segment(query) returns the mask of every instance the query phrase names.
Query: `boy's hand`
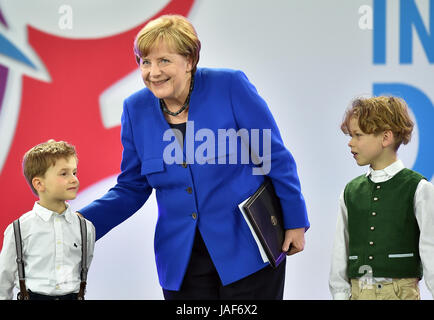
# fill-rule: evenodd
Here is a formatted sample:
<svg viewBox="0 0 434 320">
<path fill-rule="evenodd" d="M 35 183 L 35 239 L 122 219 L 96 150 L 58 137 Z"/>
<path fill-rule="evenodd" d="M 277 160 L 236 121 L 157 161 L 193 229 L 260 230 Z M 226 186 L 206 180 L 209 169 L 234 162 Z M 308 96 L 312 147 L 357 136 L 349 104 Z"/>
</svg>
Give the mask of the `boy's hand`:
<svg viewBox="0 0 434 320">
<path fill-rule="evenodd" d="M 292 255 L 296 253 L 300 252 L 304 250 L 305 243 L 304 232 L 305 234 L 305 229 L 304 227 L 302 228 L 291 229 L 285 230 L 285 237 L 284 242 L 282 246 L 282 250 L 283 252 L 287 252 L 287 255 Z"/>
</svg>

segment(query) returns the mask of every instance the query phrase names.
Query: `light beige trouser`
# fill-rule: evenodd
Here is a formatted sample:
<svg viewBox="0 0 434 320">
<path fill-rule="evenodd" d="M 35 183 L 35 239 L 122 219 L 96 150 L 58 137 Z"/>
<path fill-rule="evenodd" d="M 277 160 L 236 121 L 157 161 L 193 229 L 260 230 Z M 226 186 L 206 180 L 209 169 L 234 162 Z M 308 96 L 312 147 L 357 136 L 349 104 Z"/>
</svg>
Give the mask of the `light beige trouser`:
<svg viewBox="0 0 434 320">
<path fill-rule="evenodd" d="M 370 284 L 365 283 L 356 279 L 351 279 L 351 300 L 420 300 L 420 293 L 418 285 L 419 279 L 417 278 L 403 278 L 401 279 L 393 279 L 392 283 L 385 282 L 381 282 Z"/>
</svg>

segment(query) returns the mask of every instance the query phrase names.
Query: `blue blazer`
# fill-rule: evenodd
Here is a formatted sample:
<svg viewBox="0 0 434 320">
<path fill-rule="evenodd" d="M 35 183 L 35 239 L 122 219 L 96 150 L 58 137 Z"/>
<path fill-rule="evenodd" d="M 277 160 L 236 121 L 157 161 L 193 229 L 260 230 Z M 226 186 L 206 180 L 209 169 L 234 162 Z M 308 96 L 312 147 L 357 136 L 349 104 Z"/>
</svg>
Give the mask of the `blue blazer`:
<svg viewBox="0 0 434 320">
<path fill-rule="evenodd" d="M 116 185 L 100 198 L 79 211 L 95 225 L 97 239 L 135 213 L 146 201 L 154 188 L 158 205 L 158 215 L 154 245 L 157 268 L 161 286 L 168 290 L 179 290 L 188 265 L 196 229 L 200 231 L 223 285 L 234 282 L 267 266 L 262 260 L 255 241 L 237 205 L 254 193 L 264 180 L 264 175 L 253 174 L 253 168 L 262 166 L 242 161 L 238 146 L 218 150 L 218 129 L 245 129 L 250 133 L 256 130 L 262 138 L 267 128 L 271 131 L 271 154 L 262 154 L 264 161 L 269 161 L 270 169 L 266 173 L 271 179 L 281 203 L 284 214 L 284 225 L 286 229 L 309 227 L 305 203 L 301 190 L 294 159 L 283 143 L 278 128 L 266 103 L 258 94 L 255 88 L 241 71 L 218 69 L 199 68 L 196 72 L 189 108 L 187 129 L 182 156 L 184 164 L 178 163 L 169 164 L 163 154 L 172 148 L 174 141 L 163 141 L 164 133 L 170 128 L 160 108 L 158 99 L 146 88 L 134 93 L 124 101 L 121 132 L 123 151 L 120 174 Z M 186 159 L 186 154 L 193 144 L 198 156 L 194 159 Z M 258 151 L 260 156 L 264 141 L 260 139 L 259 150 L 252 145 L 252 152 Z M 215 152 L 205 148 L 205 141 L 207 146 L 216 146 Z M 197 134 L 201 128 L 205 136 Z M 214 133 L 214 140 L 209 133 Z"/>
</svg>

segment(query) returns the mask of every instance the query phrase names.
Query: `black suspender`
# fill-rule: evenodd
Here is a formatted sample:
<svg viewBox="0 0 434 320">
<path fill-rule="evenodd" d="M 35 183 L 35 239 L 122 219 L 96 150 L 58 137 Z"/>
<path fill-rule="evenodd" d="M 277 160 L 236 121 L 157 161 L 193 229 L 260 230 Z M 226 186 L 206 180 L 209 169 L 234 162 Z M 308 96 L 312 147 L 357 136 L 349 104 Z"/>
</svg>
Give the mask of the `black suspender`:
<svg viewBox="0 0 434 320">
<path fill-rule="evenodd" d="M 29 294 L 26 288 L 25 283 L 25 276 L 23 254 L 22 246 L 22 242 L 19 218 L 13 222 L 14 233 L 16 248 L 17 259 L 16 259 L 18 270 L 20 292 L 18 295 L 18 300 L 29 300 Z M 86 287 L 88 269 L 87 262 L 87 232 L 86 221 L 83 217 L 78 216 L 80 223 L 80 227 L 82 246 L 81 269 L 80 276 L 81 280 L 80 285 L 80 289 L 78 295 L 78 300 L 84 300 L 85 289 Z"/>
<path fill-rule="evenodd" d="M 24 264 L 22 250 L 22 242 L 19 219 L 18 219 L 13 222 L 14 234 L 16 247 L 17 257 L 16 261 L 17 263 L 19 280 L 20 292 L 18 296 L 19 301 L 20 300 L 29 300 L 29 294 L 27 290 L 26 291 L 25 281 Z"/>
<path fill-rule="evenodd" d="M 80 285 L 80 289 L 78 295 L 78 300 L 84 300 L 85 289 L 86 287 L 88 269 L 87 258 L 87 231 L 86 222 L 84 218 L 80 216 L 76 215 L 79 217 L 82 245 L 82 250 L 81 269 L 80 276 L 81 280 Z"/>
</svg>

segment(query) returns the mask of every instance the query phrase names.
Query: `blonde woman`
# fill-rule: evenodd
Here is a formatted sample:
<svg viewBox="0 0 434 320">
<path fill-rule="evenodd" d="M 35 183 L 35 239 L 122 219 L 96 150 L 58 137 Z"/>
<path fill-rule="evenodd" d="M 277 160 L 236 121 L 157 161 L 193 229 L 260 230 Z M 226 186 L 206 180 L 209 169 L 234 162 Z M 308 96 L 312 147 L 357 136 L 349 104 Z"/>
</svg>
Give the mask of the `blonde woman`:
<svg viewBox="0 0 434 320">
<path fill-rule="evenodd" d="M 242 72 L 225 69 L 197 68 L 201 44 L 191 23 L 185 17 L 168 15 L 149 22 L 137 35 L 134 45 L 135 57 L 146 87 L 125 99 L 122 119 L 123 158 L 117 184 L 104 196 L 82 209 L 80 213 L 95 224 L 98 238 L 135 213 L 145 202 L 155 188 L 159 211 L 155 235 L 155 253 L 159 279 L 166 299 L 282 299 L 285 273 L 285 261 L 275 270 L 262 260 L 254 239 L 238 207 L 240 203 L 252 195 L 264 181 L 266 174 L 271 180 L 283 206 L 286 235 L 282 250 L 294 254 L 304 249 L 304 233 L 309 224 L 294 160 L 284 145 L 275 122 L 265 102 Z M 270 151 L 262 154 L 264 174 L 256 174 L 257 163 L 242 161 L 236 149 L 217 150 L 219 134 L 222 129 L 226 132 L 247 132 L 267 130 L 272 133 L 262 146 L 268 144 Z"/>
</svg>

